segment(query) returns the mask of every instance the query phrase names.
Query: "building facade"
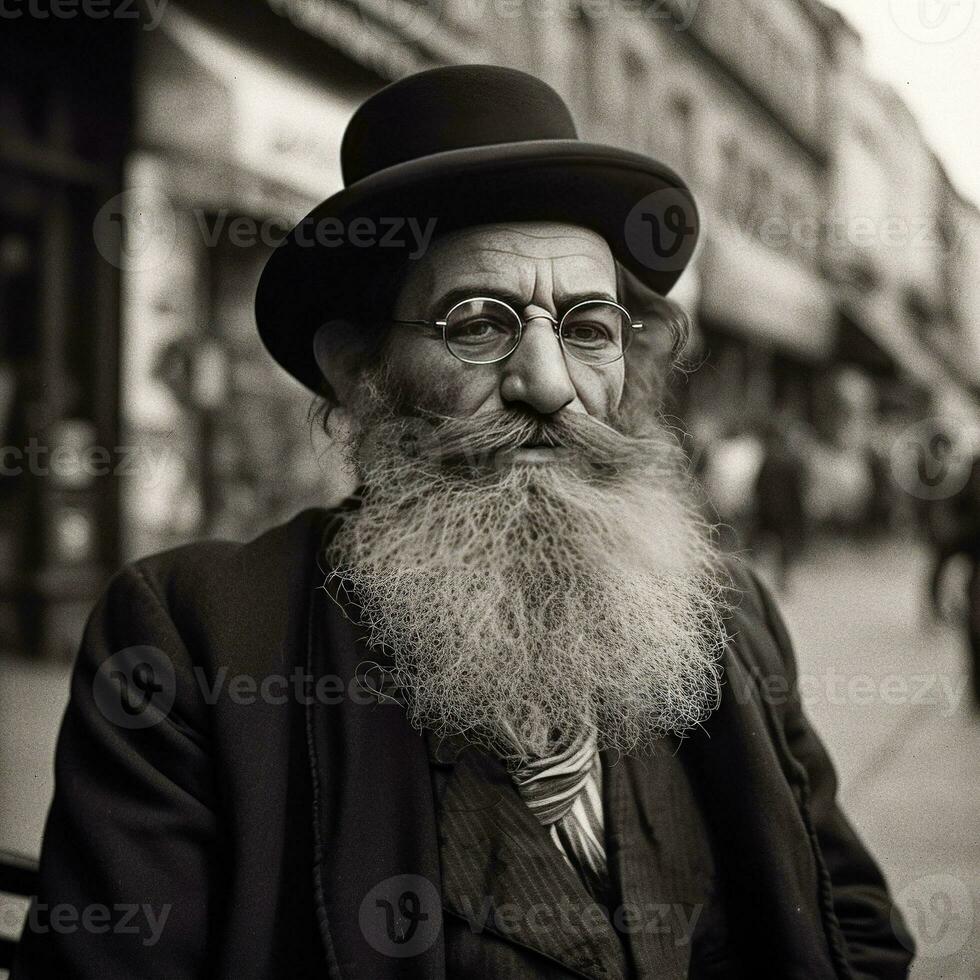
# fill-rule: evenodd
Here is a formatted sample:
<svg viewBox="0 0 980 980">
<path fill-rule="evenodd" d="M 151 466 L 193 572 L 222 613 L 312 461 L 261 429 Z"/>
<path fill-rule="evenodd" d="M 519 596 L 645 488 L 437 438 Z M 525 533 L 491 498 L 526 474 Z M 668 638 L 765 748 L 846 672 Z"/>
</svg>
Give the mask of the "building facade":
<svg viewBox="0 0 980 980">
<path fill-rule="evenodd" d="M 980 378 L 980 217 L 954 190 L 900 99 L 867 75 L 860 40 L 842 19 L 814 0 L 425 0 L 254 0 L 234 6 L 211 0 L 187 0 L 167 6 L 151 31 L 79 21 L 93 36 L 60 51 L 50 32 L 17 42 L 5 31 L 0 103 L 6 228 L 0 242 L 0 314 L 3 318 L 0 405 L 8 446 L 25 448 L 32 433 L 70 462 L 55 479 L 4 478 L 0 635 L 11 645 L 31 633 L 40 650 L 70 649 L 82 614 L 118 560 L 204 535 L 245 538 L 307 503 L 322 503 L 348 488 L 347 478 L 307 418 L 313 397 L 268 360 L 253 329 L 252 299 L 260 267 L 280 236 L 315 203 L 341 186 L 339 147 L 346 121 L 364 98 L 387 82 L 435 64 L 487 61 L 529 70 L 553 84 L 572 105 L 582 137 L 624 146 L 664 159 L 688 180 L 702 205 L 703 243 L 674 293 L 695 320 L 690 372 L 678 383 L 671 408 L 693 434 L 692 450 L 726 439 L 751 439 L 778 417 L 810 433 L 839 471 L 844 449 L 870 445 L 884 418 L 894 427 L 933 411 L 975 412 L 973 394 Z M 111 451 L 113 478 L 91 477 L 77 462 L 101 447 Z M 67 49 L 103 52 L 93 70 Z M 746 466 L 741 494 L 749 493 L 753 470 Z"/>
<path fill-rule="evenodd" d="M 980 211 L 975 203 L 965 199 L 950 182 L 947 175 L 942 170 L 942 199 L 943 217 L 941 236 L 944 252 L 942 265 L 944 278 L 943 289 L 945 300 L 942 323 L 935 329 L 935 347 L 962 384 L 976 396 L 980 390 Z"/>
<path fill-rule="evenodd" d="M 337 155 L 344 125 L 361 98 L 392 79 L 441 62 L 489 61 L 533 71 L 552 83 L 572 105 L 582 137 L 621 145 L 662 158 L 690 182 L 701 204 L 705 230 L 702 247 L 675 293 L 694 315 L 696 330 L 690 360 L 702 365 L 678 384 L 672 408 L 693 434 L 693 452 L 721 439 L 759 433 L 775 417 L 787 417 L 842 453 L 842 443 L 866 444 L 881 400 L 911 414 L 958 389 L 927 343 L 942 310 L 942 256 L 934 249 L 941 197 L 935 161 L 901 102 L 866 73 L 859 41 L 843 21 L 814 0 L 663 2 L 450 0 L 344 3 L 271 1 L 241 16 L 207 0 L 186 0 L 140 48 L 137 95 L 138 119 L 128 173 L 138 208 L 147 194 L 173 238 L 162 266 L 139 260 L 126 274 L 124 419 L 147 464 L 123 495 L 127 550 L 134 554 L 203 534 L 241 537 L 303 502 L 318 502 L 341 491 L 338 468 L 309 426 L 294 424 L 310 406 L 310 397 L 264 358 L 251 323 L 251 290 L 274 238 L 324 195 L 341 186 Z M 895 247 L 887 236 L 891 225 L 905 221 L 906 241 Z M 278 445 L 261 444 L 271 430 Z"/>
<path fill-rule="evenodd" d="M 0 648 L 24 650 L 40 656 L 71 655 L 98 588 L 119 559 L 118 470 L 123 463 L 118 419 L 119 219 L 103 204 L 120 193 L 132 119 L 131 103 L 138 24 L 133 18 L 44 20 L 23 16 L 5 22 L 0 37 L 0 428 Z"/>
<path fill-rule="evenodd" d="M 679 384 L 673 408 L 695 437 L 691 448 L 750 435 L 760 460 L 758 434 L 778 417 L 807 437 L 816 516 L 845 512 L 861 521 L 865 499 L 877 492 L 872 471 L 895 434 L 928 413 L 976 412 L 970 382 L 940 347 L 957 352 L 967 312 L 951 310 L 970 301 L 968 245 L 953 256 L 950 243 L 964 238 L 950 228 L 970 228 L 970 217 L 943 188 L 943 173 L 910 112 L 892 90 L 868 75 L 860 39 L 841 16 L 814 0 L 666 2 L 639 4 L 608 2 L 507 6 L 507 17 L 493 4 L 496 53 L 506 63 L 539 71 L 571 101 L 584 136 L 651 153 L 669 163 L 690 182 L 704 215 L 703 245 L 675 293 L 695 315 L 698 342 L 691 359 L 702 366 Z M 486 4 L 467 7 L 475 21 L 488 19 Z M 749 495 L 752 467 L 746 466 L 741 494 Z"/>
</svg>

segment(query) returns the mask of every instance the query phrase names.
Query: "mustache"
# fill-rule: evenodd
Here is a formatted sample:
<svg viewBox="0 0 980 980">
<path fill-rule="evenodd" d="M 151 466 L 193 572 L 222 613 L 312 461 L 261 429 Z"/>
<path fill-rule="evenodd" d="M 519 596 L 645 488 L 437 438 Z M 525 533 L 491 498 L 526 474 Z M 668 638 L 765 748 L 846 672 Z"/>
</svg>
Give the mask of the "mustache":
<svg viewBox="0 0 980 980">
<path fill-rule="evenodd" d="M 571 463 L 585 462 L 601 470 L 617 471 L 636 462 L 638 457 L 648 455 L 653 439 L 625 433 L 607 423 L 584 413 L 567 412 L 546 417 L 513 408 L 482 413 L 466 417 L 453 417 L 426 410 L 380 420 L 367 433 L 367 443 L 380 437 L 390 448 L 393 440 L 401 453 L 437 465 L 481 465 L 505 461 L 520 448 L 545 447 L 556 451 L 560 461 L 562 455 Z"/>
</svg>

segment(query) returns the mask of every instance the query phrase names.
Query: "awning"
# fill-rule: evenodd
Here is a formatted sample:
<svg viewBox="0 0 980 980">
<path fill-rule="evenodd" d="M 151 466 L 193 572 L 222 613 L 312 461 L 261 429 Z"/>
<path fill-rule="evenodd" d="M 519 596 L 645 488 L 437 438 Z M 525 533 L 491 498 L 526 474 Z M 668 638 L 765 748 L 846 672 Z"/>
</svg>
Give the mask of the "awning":
<svg viewBox="0 0 980 980">
<path fill-rule="evenodd" d="M 729 227 L 706 242 L 701 268 L 701 316 L 714 327 L 741 337 L 757 345 L 777 350 L 810 362 L 827 362 L 834 354 L 837 326 L 836 305 L 828 286 L 816 273 L 807 269 L 793 258 L 775 251 Z"/>
<path fill-rule="evenodd" d="M 837 356 L 843 361 L 854 364 L 882 380 L 902 380 L 910 382 L 940 400 L 952 398 L 964 402 L 973 401 L 980 394 L 942 353 L 927 346 L 917 337 L 901 306 L 861 294 L 847 297 L 840 303 Z"/>
</svg>

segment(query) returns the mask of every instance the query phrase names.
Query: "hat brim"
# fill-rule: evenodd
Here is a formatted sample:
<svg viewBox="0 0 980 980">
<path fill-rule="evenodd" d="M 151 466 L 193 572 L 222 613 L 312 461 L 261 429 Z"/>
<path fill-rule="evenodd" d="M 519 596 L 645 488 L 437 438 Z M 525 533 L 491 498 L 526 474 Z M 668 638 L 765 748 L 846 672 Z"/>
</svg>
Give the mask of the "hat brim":
<svg viewBox="0 0 980 980">
<path fill-rule="evenodd" d="M 461 227 L 510 221 L 555 221 L 587 227 L 604 237 L 616 259 L 653 291 L 666 296 L 695 252 L 700 222 L 694 199 L 683 180 L 669 168 L 648 157 L 624 149 L 572 140 L 542 140 L 453 150 L 395 165 L 352 184 L 315 207 L 272 252 L 259 280 L 255 302 L 258 331 L 266 347 L 282 367 L 314 392 L 320 389 L 322 378 L 314 357 L 313 339 L 320 326 L 331 319 L 356 318 L 381 268 L 418 260 L 424 253 L 415 229 L 433 228 L 434 237 Z"/>
</svg>

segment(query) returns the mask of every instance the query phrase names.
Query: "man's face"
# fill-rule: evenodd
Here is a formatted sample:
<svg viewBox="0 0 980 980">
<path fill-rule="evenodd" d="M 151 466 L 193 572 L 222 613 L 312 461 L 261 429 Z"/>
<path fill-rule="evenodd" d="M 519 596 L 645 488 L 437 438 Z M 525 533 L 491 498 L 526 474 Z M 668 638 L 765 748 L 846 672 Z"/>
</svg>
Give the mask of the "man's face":
<svg viewBox="0 0 980 980">
<path fill-rule="evenodd" d="M 456 301 L 477 295 L 507 301 L 524 319 L 543 312 L 558 318 L 573 304 L 593 297 L 617 301 L 616 268 L 609 247 L 598 234 L 572 225 L 538 222 L 478 226 L 453 233 L 437 241 L 426 256 L 412 266 L 396 300 L 393 318 L 401 320 L 441 320 Z M 564 413 L 583 413 L 607 422 L 614 415 L 624 392 L 624 360 L 596 367 L 565 356 L 550 319 L 540 318 L 527 321 L 519 347 L 504 360 L 489 364 L 471 364 L 458 360 L 446 348 L 438 329 L 398 324 L 391 327 L 385 350 L 393 381 L 411 403 L 458 418 L 516 408 L 546 417 Z"/>
<path fill-rule="evenodd" d="M 600 745 L 627 752 L 665 732 L 682 732 L 702 722 L 718 699 L 716 660 L 724 643 L 715 552 L 691 503 L 683 453 L 652 405 L 623 414 L 624 360 L 597 367 L 566 357 L 549 320 L 531 319 L 517 348 L 500 362 L 469 364 L 447 351 L 440 329 L 394 323 L 377 364 L 361 372 L 347 407 L 356 423 L 346 450 L 362 476 L 362 502 L 335 533 L 326 559 L 356 600 L 369 648 L 389 653 L 411 718 L 417 725 L 530 756 L 541 755 L 582 728 L 595 729 Z M 608 247 L 598 236 L 573 226 L 541 223 L 474 228 L 445 237 L 410 273 L 396 301 L 395 319 L 441 320 L 456 301 L 483 295 L 507 301 L 525 318 L 539 312 L 558 317 L 583 298 L 616 299 L 616 269 Z"/>
</svg>

